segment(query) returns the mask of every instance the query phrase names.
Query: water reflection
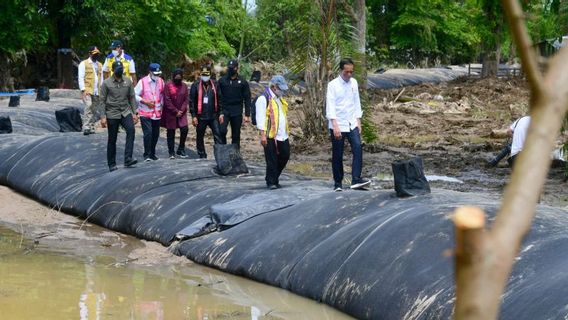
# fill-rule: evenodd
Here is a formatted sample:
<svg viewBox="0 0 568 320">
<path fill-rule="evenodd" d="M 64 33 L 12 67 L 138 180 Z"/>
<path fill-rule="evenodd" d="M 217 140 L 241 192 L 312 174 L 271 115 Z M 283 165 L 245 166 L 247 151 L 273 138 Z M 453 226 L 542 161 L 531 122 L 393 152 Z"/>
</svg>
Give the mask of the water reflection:
<svg viewBox="0 0 568 320">
<path fill-rule="evenodd" d="M 157 267 L 147 268 L 129 263 L 117 263 L 117 256 L 93 255 L 93 251 L 83 256 L 44 246 L 0 226 L 0 319 L 9 319 L 183 319 L 211 320 L 216 319 L 348 319 L 348 317 L 326 306 L 296 296 L 281 290 L 217 272 L 200 266 L 184 267 Z"/>
</svg>

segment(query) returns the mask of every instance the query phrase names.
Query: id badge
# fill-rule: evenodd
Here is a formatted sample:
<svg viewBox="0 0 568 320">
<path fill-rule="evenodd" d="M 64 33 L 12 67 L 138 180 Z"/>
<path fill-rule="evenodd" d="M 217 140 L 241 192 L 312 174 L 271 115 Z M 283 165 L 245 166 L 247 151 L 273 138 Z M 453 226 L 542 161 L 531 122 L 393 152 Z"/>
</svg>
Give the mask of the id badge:
<svg viewBox="0 0 568 320">
<path fill-rule="evenodd" d="M 208 104 L 208 97 L 206 96 L 204 97 L 203 98 L 203 104 Z"/>
</svg>

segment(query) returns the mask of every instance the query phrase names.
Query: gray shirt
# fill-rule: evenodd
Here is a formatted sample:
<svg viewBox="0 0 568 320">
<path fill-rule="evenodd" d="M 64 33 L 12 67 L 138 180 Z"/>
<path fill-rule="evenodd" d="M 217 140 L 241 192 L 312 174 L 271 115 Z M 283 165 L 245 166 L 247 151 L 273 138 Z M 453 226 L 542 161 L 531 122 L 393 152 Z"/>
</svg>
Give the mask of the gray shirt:
<svg viewBox="0 0 568 320">
<path fill-rule="evenodd" d="M 121 117 L 125 117 L 130 114 L 136 114 L 137 106 L 135 96 L 135 92 L 130 78 L 124 77 L 120 80 L 116 80 L 114 76 L 105 80 L 101 86 L 100 101 L 104 104 L 106 117 L 109 119 L 121 119 Z"/>
</svg>

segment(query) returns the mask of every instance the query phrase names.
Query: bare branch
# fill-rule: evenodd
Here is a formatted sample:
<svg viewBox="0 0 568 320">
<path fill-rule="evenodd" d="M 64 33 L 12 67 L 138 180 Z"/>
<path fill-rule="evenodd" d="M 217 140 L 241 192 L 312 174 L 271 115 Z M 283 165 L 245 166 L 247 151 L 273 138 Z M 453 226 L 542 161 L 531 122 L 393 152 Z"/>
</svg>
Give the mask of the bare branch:
<svg viewBox="0 0 568 320">
<path fill-rule="evenodd" d="M 542 82 L 542 75 L 538 67 L 538 62 L 536 53 L 532 47 L 532 43 L 525 22 L 525 16 L 518 0 L 502 0 L 503 7 L 507 17 L 510 26 L 514 41 L 516 43 L 521 59 L 522 67 L 526 74 L 533 96 L 543 91 Z"/>
</svg>

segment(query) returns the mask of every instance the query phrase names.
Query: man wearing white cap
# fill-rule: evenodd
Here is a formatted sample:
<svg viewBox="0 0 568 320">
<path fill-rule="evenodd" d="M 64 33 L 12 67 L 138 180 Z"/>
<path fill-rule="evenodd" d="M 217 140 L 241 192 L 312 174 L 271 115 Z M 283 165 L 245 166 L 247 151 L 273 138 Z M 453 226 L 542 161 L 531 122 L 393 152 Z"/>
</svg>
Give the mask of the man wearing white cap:
<svg viewBox="0 0 568 320">
<path fill-rule="evenodd" d="M 78 80 L 83 102 L 85 105 L 83 117 L 83 132 L 85 136 L 95 132 L 96 115 L 99 105 L 99 94 L 101 85 L 103 81 L 102 70 L 102 64 L 97 59 L 100 53 L 99 49 L 95 46 L 91 46 L 89 49 L 89 57 L 81 62 L 78 67 Z"/>
<path fill-rule="evenodd" d="M 158 160 L 155 151 L 160 132 L 160 121 L 162 112 L 162 108 L 164 96 L 164 81 L 160 76 L 162 72 L 159 64 L 152 62 L 149 66 L 149 74 L 141 79 L 137 84 L 134 90 L 137 103 L 137 112 L 140 117 L 141 125 L 143 132 L 144 152 L 143 156 L 146 161 Z"/>
<path fill-rule="evenodd" d="M 282 97 L 289 88 L 284 77 L 280 75 L 276 75 L 271 80 L 264 93 L 257 98 L 255 106 L 256 110 L 256 119 L 257 127 L 260 132 L 260 142 L 264 149 L 266 164 L 266 174 L 265 178 L 268 189 L 272 190 L 282 187 L 279 183 L 279 178 L 288 161 L 290 156 L 289 133 L 287 117 L 288 103 Z"/>
</svg>

